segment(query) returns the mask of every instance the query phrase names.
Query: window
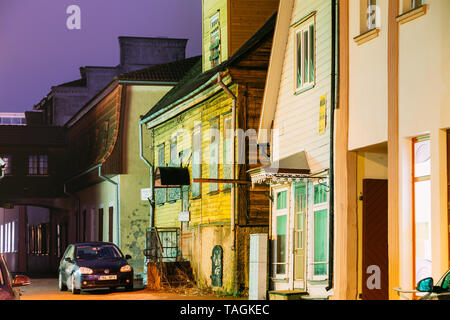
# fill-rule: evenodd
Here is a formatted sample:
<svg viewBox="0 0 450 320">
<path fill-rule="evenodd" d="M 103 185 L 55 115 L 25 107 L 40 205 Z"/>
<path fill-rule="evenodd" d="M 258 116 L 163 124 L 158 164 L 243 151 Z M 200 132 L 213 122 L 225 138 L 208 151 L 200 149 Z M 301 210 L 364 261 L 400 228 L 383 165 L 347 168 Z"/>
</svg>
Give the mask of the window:
<svg viewBox="0 0 450 320">
<path fill-rule="evenodd" d="M 219 65 L 220 59 L 220 33 L 219 16 L 219 12 L 216 12 L 210 19 L 210 48 L 209 46 L 210 51 L 210 55 L 209 59 L 211 63 L 211 67 L 215 67 L 215 66 Z"/>
<path fill-rule="evenodd" d="M 11 175 L 12 173 L 11 160 L 11 156 L 9 155 L 2 155 L 1 157 L 5 163 L 4 174 L 7 175 Z"/>
<path fill-rule="evenodd" d="M 288 206 L 288 190 L 282 190 L 276 191 L 275 198 L 274 222 L 273 224 L 274 230 L 273 234 L 275 235 L 273 243 L 273 252 L 275 253 L 273 262 L 274 266 L 273 271 L 275 278 L 285 278 L 287 273 L 288 243 L 288 215 L 289 211 Z"/>
<path fill-rule="evenodd" d="M 418 8 L 425 4 L 423 0 L 403 0 L 402 11 L 404 13 Z"/>
<path fill-rule="evenodd" d="M 161 166 L 165 166 L 165 144 L 163 143 L 158 146 L 158 166 L 163 167 Z"/>
<path fill-rule="evenodd" d="M 295 80 L 296 78 L 296 85 L 295 87 L 297 92 L 303 90 L 311 88 L 315 82 L 315 21 L 313 16 L 295 30 L 296 63 L 295 67 L 296 73 Z"/>
<path fill-rule="evenodd" d="M 233 163 L 232 154 L 232 146 L 234 135 L 232 131 L 232 123 L 231 116 L 229 115 L 224 117 L 223 134 L 224 134 L 223 143 L 223 179 L 233 179 L 232 174 L 232 167 Z M 227 183 L 223 185 L 223 190 L 231 189 L 232 185 Z"/>
<path fill-rule="evenodd" d="M 328 257 L 328 206 L 327 200 L 328 186 L 322 183 L 318 183 L 313 186 L 314 197 L 313 214 L 313 229 L 314 233 L 313 246 L 313 278 L 319 278 L 323 279 L 327 275 Z"/>
<path fill-rule="evenodd" d="M 377 0 L 367 0 L 366 15 L 367 30 L 371 30 L 376 28 L 377 26 Z"/>
<path fill-rule="evenodd" d="M 36 226 L 29 226 L 28 249 L 28 253 L 35 255 L 46 255 L 49 253 L 48 250 L 49 239 L 48 232 L 48 224 L 41 224 Z"/>
<path fill-rule="evenodd" d="M 217 118 L 211 121 L 210 134 L 210 146 L 209 175 L 211 179 L 219 179 L 219 141 L 220 137 L 219 128 L 219 119 Z M 210 183 L 210 192 L 218 191 L 218 183 Z"/>
<path fill-rule="evenodd" d="M 48 156 L 46 155 L 33 155 L 29 156 L 29 175 L 48 175 Z"/>
<path fill-rule="evenodd" d="M 199 127 L 194 128 L 193 137 L 193 145 L 192 150 L 193 148 L 192 171 L 192 178 L 201 178 L 201 165 L 202 151 L 201 153 L 202 147 L 201 126 L 197 126 Z M 201 183 L 192 183 L 192 197 L 199 197 L 201 194 Z"/>
<path fill-rule="evenodd" d="M 177 167 L 181 166 L 181 160 L 177 151 L 177 139 L 176 137 L 171 140 L 170 147 L 170 166 Z M 169 202 L 173 202 L 177 200 L 181 199 L 181 188 L 167 188 L 167 201 Z"/>
<path fill-rule="evenodd" d="M 415 260 L 414 265 L 414 271 L 415 283 L 425 278 L 432 276 L 431 263 L 432 263 L 431 248 L 431 183 L 430 179 L 431 171 L 431 164 L 430 141 L 429 136 L 426 136 L 413 139 L 413 176 L 414 180 L 413 185 L 413 242 Z"/>
<path fill-rule="evenodd" d="M 4 253 L 4 225 L 0 225 L 0 253 Z"/>
</svg>

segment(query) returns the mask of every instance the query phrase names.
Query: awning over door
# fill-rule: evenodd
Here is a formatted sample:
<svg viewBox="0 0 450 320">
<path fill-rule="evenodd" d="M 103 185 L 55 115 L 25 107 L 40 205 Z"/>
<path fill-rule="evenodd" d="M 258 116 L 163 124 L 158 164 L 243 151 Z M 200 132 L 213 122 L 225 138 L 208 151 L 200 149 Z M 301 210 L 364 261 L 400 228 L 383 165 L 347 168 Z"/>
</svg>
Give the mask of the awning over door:
<svg viewBox="0 0 450 320">
<path fill-rule="evenodd" d="M 187 168 L 173 167 L 159 167 L 156 169 L 155 180 L 155 185 L 154 183 L 155 188 L 173 188 L 180 187 L 186 185 L 190 185 L 190 179 L 189 172 Z"/>
<path fill-rule="evenodd" d="M 252 183 L 256 184 L 277 182 L 286 181 L 299 181 L 301 179 L 310 177 L 311 173 L 305 150 L 273 162 L 269 165 L 247 171 L 250 175 Z"/>
</svg>

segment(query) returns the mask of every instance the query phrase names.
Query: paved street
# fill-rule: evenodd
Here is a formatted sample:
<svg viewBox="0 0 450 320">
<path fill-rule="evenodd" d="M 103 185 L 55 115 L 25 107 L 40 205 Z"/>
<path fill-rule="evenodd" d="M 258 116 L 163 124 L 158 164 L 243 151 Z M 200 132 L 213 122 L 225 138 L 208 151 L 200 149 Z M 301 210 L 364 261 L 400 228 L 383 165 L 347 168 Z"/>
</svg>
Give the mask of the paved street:
<svg viewBox="0 0 450 320">
<path fill-rule="evenodd" d="M 106 289 L 87 291 L 83 291 L 81 294 L 75 295 L 68 291 L 64 292 L 60 292 L 58 289 L 57 279 L 48 279 L 31 279 L 32 284 L 21 289 L 22 296 L 21 297 L 22 300 L 223 300 L 221 299 L 228 300 L 234 299 L 229 297 L 218 297 L 214 295 L 206 295 L 202 296 L 194 295 L 187 295 L 171 293 L 157 292 L 150 292 L 143 288 L 137 288 L 131 292 L 118 288 L 116 292 L 112 292 Z"/>
</svg>

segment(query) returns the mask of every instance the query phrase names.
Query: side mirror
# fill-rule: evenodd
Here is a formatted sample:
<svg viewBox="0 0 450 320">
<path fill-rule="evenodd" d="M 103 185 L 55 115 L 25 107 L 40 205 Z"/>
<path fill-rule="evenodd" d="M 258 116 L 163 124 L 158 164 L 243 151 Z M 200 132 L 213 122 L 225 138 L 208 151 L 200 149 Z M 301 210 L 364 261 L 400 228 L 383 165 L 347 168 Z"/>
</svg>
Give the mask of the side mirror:
<svg viewBox="0 0 450 320">
<path fill-rule="evenodd" d="M 129 254 L 125 255 L 125 259 L 128 260 L 132 259 L 131 255 L 127 255 Z"/>
<path fill-rule="evenodd" d="M 417 287 L 417 291 L 422 292 L 432 292 L 433 290 L 433 285 L 434 281 L 433 278 L 429 277 L 431 278 L 426 278 L 418 282 Z"/>
<path fill-rule="evenodd" d="M 70 263 L 72 263 L 72 259 L 69 257 L 67 257 L 63 260 Z"/>
<path fill-rule="evenodd" d="M 30 285 L 31 283 L 31 282 L 30 278 L 24 275 L 16 275 L 13 283 L 12 286 L 15 287 Z"/>
</svg>

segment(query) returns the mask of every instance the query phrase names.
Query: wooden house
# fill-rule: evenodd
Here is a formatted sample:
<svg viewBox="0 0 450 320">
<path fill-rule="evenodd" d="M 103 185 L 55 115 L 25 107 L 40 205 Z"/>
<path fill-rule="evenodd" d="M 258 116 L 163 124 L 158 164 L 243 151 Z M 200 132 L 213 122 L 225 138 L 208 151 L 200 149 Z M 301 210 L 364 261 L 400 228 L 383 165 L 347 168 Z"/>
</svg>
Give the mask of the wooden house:
<svg viewBox="0 0 450 320">
<path fill-rule="evenodd" d="M 196 65 L 183 80 L 141 118 L 152 138 L 144 141 L 145 149 L 149 148 L 148 157 L 153 161 L 154 169 L 166 167 L 188 167 L 191 179 L 190 186 L 179 188 L 155 188 L 155 204 L 154 227 L 164 233 L 164 228 L 177 228 L 181 234 L 180 243 L 176 245 L 179 258 L 189 260 L 199 285 L 211 287 L 220 292 L 246 292 L 249 284 L 249 234 L 254 233 L 267 233 L 269 221 L 269 207 L 268 186 L 251 186 L 247 171 L 260 165 L 255 151 L 257 131 L 276 18 L 274 7 L 271 16 L 239 49 L 227 59 L 210 68 L 207 61 Z M 234 132 L 240 129 L 248 138 L 236 138 Z M 163 238 L 163 247 L 171 247 Z"/>
</svg>

